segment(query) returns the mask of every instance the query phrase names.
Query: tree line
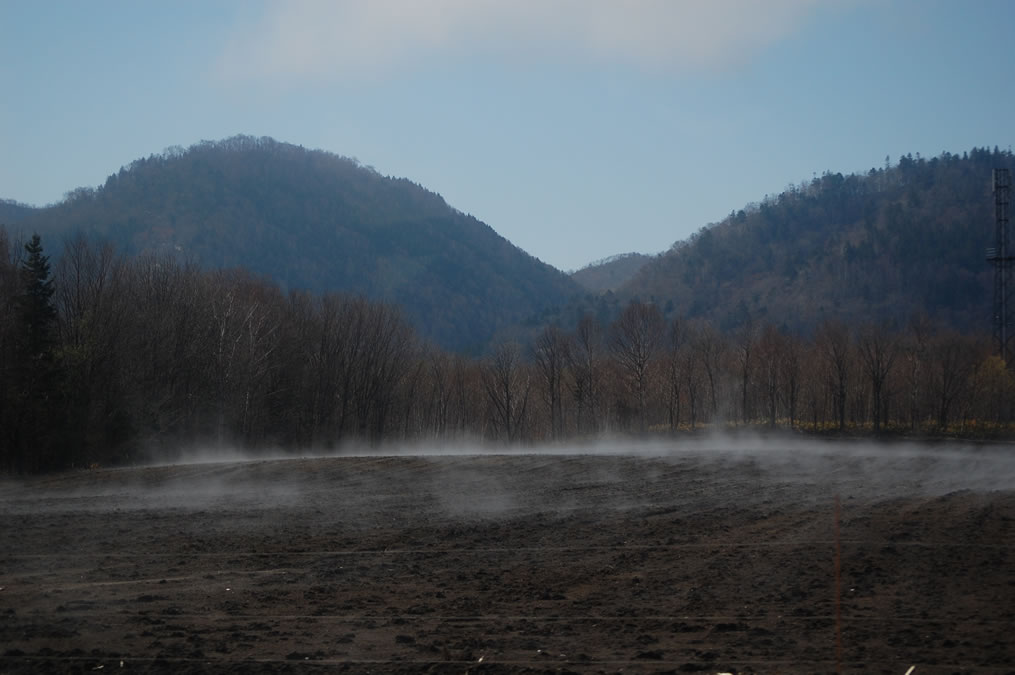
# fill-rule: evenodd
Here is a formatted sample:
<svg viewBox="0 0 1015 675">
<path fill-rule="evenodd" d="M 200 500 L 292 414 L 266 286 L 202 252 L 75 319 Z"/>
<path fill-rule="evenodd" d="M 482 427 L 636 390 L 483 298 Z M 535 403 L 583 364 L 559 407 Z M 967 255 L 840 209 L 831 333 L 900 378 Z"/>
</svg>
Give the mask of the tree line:
<svg viewBox="0 0 1015 675">
<path fill-rule="evenodd" d="M 38 235 L 22 245 L 0 227 L 0 469 L 11 474 L 168 458 L 190 444 L 310 451 L 340 450 L 344 444 L 482 439 L 516 444 L 590 438 L 604 433 L 677 434 L 734 426 L 837 433 L 896 433 L 975 436 L 1007 433 L 1015 384 L 1007 366 L 991 353 L 989 336 L 960 334 L 917 316 L 898 327 L 882 322 L 852 326 L 827 320 L 806 336 L 748 317 L 738 328 L 724 332 L 705 319 L 666 318 L 656 305 L 633 300 L 609 323 L 587 314 L 572 331 L 546 324 L 528 344 L 501 342 L 474 359 L 423 342 L 397 307 L 346 294 L 283 293 L 275 283 L 239 270 L 207 270 L 170 255 L 122 256 L 108 244 L 78 236 L 66 242 L 61 257 L 51 265 Z"/>
</svg>

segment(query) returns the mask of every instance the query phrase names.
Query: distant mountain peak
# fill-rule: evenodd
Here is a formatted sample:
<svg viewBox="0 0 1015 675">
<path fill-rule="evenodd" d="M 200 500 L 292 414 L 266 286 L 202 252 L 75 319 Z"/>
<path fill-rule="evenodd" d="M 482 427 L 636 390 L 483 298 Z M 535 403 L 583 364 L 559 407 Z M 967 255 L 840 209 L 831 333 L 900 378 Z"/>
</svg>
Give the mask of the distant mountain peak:
<svg viewBox="0 0 1015 675">
<path fill-rule="evenodd" d="M 278 281 L 284 288 L 355 293 L 401 306 L 423 336 L 448 347 L 464 349 L 480 347 L 500 329 L 550 305 L 559 304 L 580 290 L 567 276 L 517 248 L 484 223 L 449 206 L 441 196 L 405 178 L 385 177 L 357 160 L 264 137 L 236 136 L 219 141 L 202 141 L 184 149 L 176 146 L 127 164 L 96 189 L 85 188 L 73 191 L 64 202 L 27 214 L 22 222 L 46 237 L 80 231 L 107 238 L 129 253 L 179 251 L 208 267 L 241 267 Z"/>
<path fill-rule="evenodd" d="M 589 264 L 571 274 L 571 278 L 587 290 L 597 293 L 618 289 L 630 280 L 653 257 L 645 254 L 631 252 L 609 256 Z"/>
</svg>

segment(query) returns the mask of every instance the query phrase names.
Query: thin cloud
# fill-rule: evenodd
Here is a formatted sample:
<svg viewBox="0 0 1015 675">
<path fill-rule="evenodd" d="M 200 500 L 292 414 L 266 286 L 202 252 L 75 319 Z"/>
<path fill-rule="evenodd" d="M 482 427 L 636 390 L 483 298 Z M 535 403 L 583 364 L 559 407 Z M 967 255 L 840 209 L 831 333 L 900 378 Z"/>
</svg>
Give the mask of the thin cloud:
<svg viewBox="0 0 1015 675">
<path fill-rule="evenodd" d="M 671 72 L 691 72 L 729 68 L 750 59 L 754 54 L 798 29 L 819 6 L 820 0 L 291 0 L 267 4 L 264 14 L 229 38 L 217 69 L 226 79 L 283 81 L 371 77 L 420 64 L 433 57 L 460 58 L 488 56 L 517 61 L 547 60 L 608 64 Z"/>
</svg>

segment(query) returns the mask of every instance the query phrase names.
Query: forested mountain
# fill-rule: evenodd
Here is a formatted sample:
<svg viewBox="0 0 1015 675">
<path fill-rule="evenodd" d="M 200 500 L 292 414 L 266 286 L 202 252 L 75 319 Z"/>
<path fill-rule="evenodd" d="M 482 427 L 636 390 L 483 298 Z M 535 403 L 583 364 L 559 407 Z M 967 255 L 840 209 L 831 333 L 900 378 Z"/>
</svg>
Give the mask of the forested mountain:
<svg viewBox="0 0 1015 675">
<path fill-rule="evenodd" d="M 976 149 L 960 155 L 946 153 L 930 159 L 905 155 L 896 163 L 861 174 L 830 173 L 734 212 L 720 223 L 708 226 L 643 267 L 636 276 L 616 293 L 620 299 L 653 300 L 668 316 L 707 317 L 726 330 L 741 324 L 747 316 L 807 332 L 825 318 L 848 322 L 886 320 L 901 326 L 913 313 L 925 313 L 940 324 L 972 332 L 989 331 L 993 271 L 985 261 L 985 248 L 994 244 L 993 168 L 1013 167 L 1012 153 L 995 149 Z"/>
<path fill-rule="evenodd" d="M 38 210 L 4 202 L 16 229 L 45 233 L 26 241 L 0 225 L 0 472 L 34 472 L 168 456 L 187 444 L 330 451 L 351 443 L 476 438 L 517 443 L 591 436 L 601 432 L 666 433 L 760 425 L 827 433 L 899 433 L 996 437 L 1015 433 L 1015 382 L 1010 365 L 992 353 L 989 326 L 991 271 L 983 256 L 994 232 L 991 169 L 1013 165 L 1011 153 L 981 150 L 927 160 L 909 157 L 862 175 L 829 174 L 737 212 L 652 260 L 618 292 L 576 294 L 568 304 L 552 306 L 549 292 L 572 283 L 419 187 L 381 177 L 349 160 L 264 140 L 235 139 L 140 161 L 93 191 L 83 189 L 60 205 Z M 395 305 L 335 292 L 287 292 L 280 282 L 237 270 L 210 269 L 208 265 L 261 265 L 341 279 L 348 266 L 369 273 L 367 291 L 401 302 L 423 328 L 417 332 Z M 456 325 L 465 326 L 472 341 L 496 335 L 481 357 L 456 354 L 419 339 L 427 328 L 455 347 Z M 50 267 L 47 237 L 74 229 L 102 234 L 141 255 L 127 255 L 94 238 L 74 236 Z M 427 323 L 426 310 L 447 321 L 447 333 Z"/>
<path fill-rule="evenodd" d="M 60 204 L 38 209 L 8 201 L 0 201 L 0 219 L 24 235 L 38 230 L 56 257 L 65 235 L 79 230 L 105 237 L 127 253 L 167 252 L 209 267 L 242 267 L 275 280 L 285 289 L 352 292 L 400 305 L 423 337 L 453 349 L 477 348 L 492 339 L 514 337 L 522 341 L 546 322 L 572 329 L 586 312 L 609 322 L 631 298 L 655 303 L 667 317 L 707 318 L 724 330 L 735 328 L 748 317 L 807 333 L 825 318 L 852 322 L 883 319 L 901 326 L 914 313 L 925 313 L 940 324 L 973 331 L 989 326 L 992 271 L 983 258 L 994 237 L 991 169 L 1015 164 L 1010 152 L 982 149 L 927 159 L 908 155 L 862 174 L 829 173 L 733 212 L 659 256 L 619 255 L 566 276 L 516 248 L 483 223 L 450 207 L 441 197 L 403 179 L 386 178 L 356 161 L 267 139 L 238 137 L 220 142 L 206 142 L 137 161 L 113 175 L 99 189 L 78 189 Z"/>
<path fill-rule="evenodd" d="M 592 263 L 572 273 L 571 278 L 587 290 L 598 293 L 615 290 L 627 282 L 647 263 L 651 260 L 653 256 L 632 252 L 612 256 Z"/>
<path fill-rule="evenodd" d="M 12 200 L 0 199 L 0 224 L 5 224 L 12 225 L 23 221 L 31 216 L 38 209 Z"/>
<path fill-rule="evenodd" d="M 578 287 L 564 274 L 520 250 L 483 223 L 450 207 L 441 197 L 405 179 L 387 178 L 351 159 L 263 138 L 238 137 L 218 142 L 206 142 L 141 159 L 115 173 L 98 189 L 78 189 L 57 205 L 28 211 L 11 204 L 6 222 L 24 233 L 39 232 L 56 256 L 65 236 L 79 231 L 107 239 L 126 253 L 167 252 L 212 268 L 243 267 L 257 275 L 271 277 L 285 289 L 353 292 L 401 306 L 422 336 L 454 349 L 479 348 L 499 329 L 579 292 Z"/>
</svg>

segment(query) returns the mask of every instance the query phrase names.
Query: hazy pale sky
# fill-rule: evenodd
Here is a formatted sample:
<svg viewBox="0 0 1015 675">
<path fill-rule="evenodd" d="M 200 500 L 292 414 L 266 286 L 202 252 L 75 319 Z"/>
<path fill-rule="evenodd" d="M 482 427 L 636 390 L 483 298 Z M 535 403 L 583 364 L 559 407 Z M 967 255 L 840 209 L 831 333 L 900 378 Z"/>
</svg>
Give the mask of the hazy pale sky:
<svg viewBox="0 0 1015 675">
<path fill-rule="evenodd" d="M 0 197 L 36 204 L 52 203 L 77 186 L 97 186 L 121 166 L 165 148 L 248 133 L 353 157 L 387 175 L 408 178 L 444 196 L 450 204 L 481 219 L 527 252 L 566 271 L 621 251 L 658 252 L 728 213 L 826 171 L 863 172 L 906 153 L 927 155 L 1012 144 L 1014 1 L 1004 0 L 216 0 L 117 1 L 0 0 Z"/>
</svg>

